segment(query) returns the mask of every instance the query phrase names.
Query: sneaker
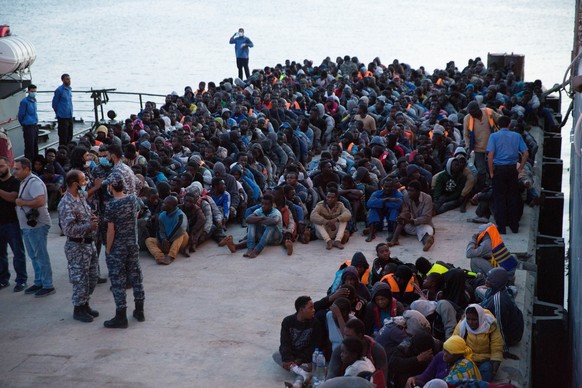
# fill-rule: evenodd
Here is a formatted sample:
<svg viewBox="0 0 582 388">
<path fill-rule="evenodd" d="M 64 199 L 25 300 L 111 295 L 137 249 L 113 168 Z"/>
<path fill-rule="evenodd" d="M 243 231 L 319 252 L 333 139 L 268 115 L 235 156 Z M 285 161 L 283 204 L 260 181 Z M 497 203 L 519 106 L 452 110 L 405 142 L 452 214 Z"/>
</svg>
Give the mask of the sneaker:
<svg viewBox="0 0 582 388">
<path fill-rule="evenodd" d="M 34 286 L 32 286 L 28 288 L 23 292 L 26 294 L 34 294 L 39 291 L 42 290 L 42 286 L 32 285 Z"/>
<path fill-rule="evenodd" d="M 10 284 L 9 282 L 0 282 L 0 289 L 7 288 Z"/>
<path fill-rule="evenodd" d="M 49 295 L 55 294 L 56 292 L 55 288 L 54 287 L 52 288 L 43 288 L 36 292 L 35 294 L 35 298 L 45 297 Z"/>
<path fill-rule="evenodd" d="M 15 292 L 20 292 L 24 290 L 27 286 L 27 284 L 25 283 L 16 283 L 16 284 L 13 290 Z"/>
</svg>

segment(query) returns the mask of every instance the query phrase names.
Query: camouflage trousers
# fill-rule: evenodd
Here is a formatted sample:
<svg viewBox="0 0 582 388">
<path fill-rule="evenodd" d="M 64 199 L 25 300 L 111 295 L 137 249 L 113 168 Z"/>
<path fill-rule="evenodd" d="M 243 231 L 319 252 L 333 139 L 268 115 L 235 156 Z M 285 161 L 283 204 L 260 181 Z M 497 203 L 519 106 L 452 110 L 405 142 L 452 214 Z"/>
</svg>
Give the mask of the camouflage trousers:
<svg viewBox="0 0 582 388">
<path fill-rule="evenodd" d="M 140 247 L 136 244 L 123 245 L 114 245 L 106 256 L 106 263 L 108 268 L 111 284 L 111 288 L 117 309 L 127 308 L 126 297 L 126 286 L 128 278 L 133 288 L 134 301 L 143 301 L 145 297 L 143 285 L 143 277 L 138 256 Z"/>
<path fill-rule="evenodd" d="M 90 297 L 94 290 L 97 283 L 98 274 L 97 270 L 98 260 L 95 248 L 93 244 L 89 244 L 66 241 L 64 248 L 65 253 L 68 263 L 69 279 L 73 287 L 72 302 L 74 306 L 79 306 L 89 302 Z"/>
</svg>

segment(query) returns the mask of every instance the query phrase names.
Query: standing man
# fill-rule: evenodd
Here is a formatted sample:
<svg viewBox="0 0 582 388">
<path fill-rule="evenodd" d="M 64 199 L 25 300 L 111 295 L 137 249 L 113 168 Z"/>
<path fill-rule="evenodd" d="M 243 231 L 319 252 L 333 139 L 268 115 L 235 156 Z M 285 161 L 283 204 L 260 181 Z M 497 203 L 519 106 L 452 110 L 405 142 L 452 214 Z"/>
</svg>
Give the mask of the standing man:
<svg viewBox="0 0 582 388">
<path fill-rule="evenodd" d="M 24 150 L 25 157 L 29 160 L 33 160 L 38 153 L 38 121 L 37 108 L 36 93 L 37 87 L 32 84 L 28 86 L 28 96 L 21 100 L 18 113 L 18 119 L 23 129 L 25 152 Z"/>
<path fill-rule="evenodd" d="M 238 71 L 238 78 L 243 79 L 243 67 L 247 80 L 250 76 L 250 73 L 248 64 L 249 62 L 249 48 L 255 47 L 249 38 L 244 36 L 244 28 L 239 28 L 238 32 L 233 35 L 230 39 L 229 43 L 235 45 L 235 49 L 236 59 Z"/>
<path fill-rule="evenodd" d="M 465 116 L 463 124 L 465 146 L 468 147 L 468 154 L 474 150 L 474 163 L 478 173 L 476 187 L 477 192 L 481 191 L 485 186 L 487 175 L 486 166 L 487 168 L 486 157 L 487 148 L 489 137 L 497 128 L 497 121 L 501 115 L 489 108 L 480 108 L 478 101 L 471 101 L 467 107 L 468 114 Z"/>
<path fill-rule="evenodd" d="M 7 157 L 0 156 L 0 213 L 2 216 L 0 219 L 0 289 L 4 288 L 9 286 L 9 280 L 10 276 L 7 247 L 9 244 L 14 256 L 13 260 L 13 264 L 16 276 L 14 292 L 21 292 L 27 287 L 27 275 L 25 251 L 15 206 L 15 201 L 18 195 L 19 187 L 19 181 L 11 175 L 10 170 L 9 161 Z"/>
<path fill-rule="evenodd" d="M 52 107 L 56 115 L 58 122 L 59 145 L 67 145 L 72 141 L 73 135 L 73 111 L 71 82 L 70 76 L 65 73 L 61 77 L 63 84 L 55 90 L 52 102 Z"/>
<path fill-rule="evenodd" d="M 116 306 L 116 314 L 114 318 L 103 323 L 106 328 L 128 328 L 128 323 L 127 319 L 126 288 L 128 278 L 132 286 L 135 304 L 135 309 L 133 313 L 134 318 L 140 322 L 145 321 L 144 310 L 144 302 L 145 296 L 143 286 L 143 277 L 138 257 L 139 251 L 137 240 L 137 215 L 140 211 L 137 196 L 124 194 L 124 179 L 119 173 L 113 173 L 108 179 L 109 188 L 114 198 L 108 202 L 104 217 L 107 224 L 107 230 L 106 261 L 111 281 L 111 288 Z"/>
<path fill-rule="evenodd" d="M 506 226 L 510 227 L 513 233 L 518 233 L 520 212 L 520 208 L 522 207 L 518 184 L 518 175 L 523 169 L 528 159 L 528 149 L 521 135 L 515 132 L 509 130 L 511 119 L 506 116 L 502 116 L 498 120 L 501 130 L 491 135 L 488 141 L 487 152 L 488 150 L 488 164 L 490 176 L 492 180 L 493 198 L 495 209 L 494 213 L 495 219 L 499 233 L 506 234 Z M 518 158 L 521 152 L 521 160 Z M 519 160 L 519 168 L 517 164 Z"/>
<path fill-rule="evenodd" d="M 124 187 L 124 192 L 128 195 L 132 195 L 139 196 L 139 191 L 138 187 L 141 183 L 134 173 L 132 169 L 123 162 L 123 153 L 121 147 L 117 145 L 110 145 L 107 149 L 109 153 L 111 163 L 113 164 L 113 168 L 111 169 L 111 173 L 116 173 L 121 175 L 123 179 Z"/>
<path fill-rule="evenodd" d="M 59 222 L 63 232 L 67 239 L 64 249 L 68 263 L 69 279 L 73 287 L 72 301 L 74 306 L 73 318 L 82 322 L 92 322 L 94 317 L 98 317 L 99 313 L 89 307 L 89 300 L 97 283 L 98 273 L 97 268 L 98 260 L 93 238 L 98 226 L 98 220 L 93 214 L 87 200 L 85 191 L 88 183 L 83 172 L 76 170 L 72 170 L 67 173 L 65 182 L 67 189 L 58 206 Z"/>
<path fill-rule="evenodd" d="M 46 187 L 42 180 L 31 172 L 31 163 L 27 158 L 16 160 L 14 168 L 14 175 L 20 182 L 19 194 L 15 201 L 17 215 L 25 246 L 32 263 L 35 274 L 34 284 L 25 290 L 25 294 L 33 294 L 37 297 L 44 297 L 55 293 L 52 276 L 52 269 L 47 248 L 47 241 L 48 233 L 52 223 L 48 210 L 48 196 Z"/>
</svg>

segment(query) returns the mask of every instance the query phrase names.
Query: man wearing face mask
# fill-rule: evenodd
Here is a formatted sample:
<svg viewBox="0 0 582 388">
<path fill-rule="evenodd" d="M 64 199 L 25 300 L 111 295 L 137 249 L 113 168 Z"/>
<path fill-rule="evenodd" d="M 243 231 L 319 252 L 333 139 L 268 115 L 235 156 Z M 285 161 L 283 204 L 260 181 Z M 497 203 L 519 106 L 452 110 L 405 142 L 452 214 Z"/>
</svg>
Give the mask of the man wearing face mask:
<svg viewBox="0 0 582 388">
<path fill-rule="evenodd" d="M 90 309 L 89 300 L 97 283 L 98 273 L 97 266 L 98 262 L 96 250 L 93 243 L 95 234 L 98 227 L 98 219 L 92 212 L 87 200 L 86 188 L 87 182 L 84 174 L 78 170 L 71 170 L 67 174 L 65 179 L 67 190 L 60 202 L 58 208 L 60 226 L 67 239 L 64 249 L 68 264 L 70 282 L 73 286 L 73 293 L 72 300 L 74 307 L 73 319 L 83 322 L 92 322 L 94 317 L 100 315 L 97 311 Z"/>
<path fill-rule="evenodd" d="M 25 151 L 24 151 L 26 159 L 33 160 L 38 153 L 38 120 L 36 95 L 37 87 L 32 84 L 28 86 L 28 96 L 21 100 L 18 113 L 18 119 L 23 129 Z"/>
<path fill-rule="evenodd" d="M 100 220 L 95 243 L 96 243 L 97 255 L 100 255 L 102 245 L 106 244 L 106 238 L 107 224 L 103 220 L 105 209 L 108 203 L 112 198 L 106 187 L 102 185 L 103 180 L 107 179 L 112 170 L 113 164 L 110 159 L 109 153 L 106 145 L 100 145 L 99 152 L 98 165 L 91 171 L 94 178 L 94 186 L 90 188 L 88 194 L 91 194 L 94 190 L 94 195 L 90 196 L 92 208 L 94 209 Z"/>
</svg>

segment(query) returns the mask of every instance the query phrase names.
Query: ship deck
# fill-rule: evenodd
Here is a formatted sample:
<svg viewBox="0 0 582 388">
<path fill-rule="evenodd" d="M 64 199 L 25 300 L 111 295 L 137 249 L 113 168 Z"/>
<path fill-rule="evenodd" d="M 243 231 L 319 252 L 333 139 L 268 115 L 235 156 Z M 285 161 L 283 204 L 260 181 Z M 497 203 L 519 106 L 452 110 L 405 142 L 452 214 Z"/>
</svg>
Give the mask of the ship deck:
<svg viewBox="0 0 582 388">
<path fill-rule="evenodd" d="M 158 266 L 146 252 L 139 255 L 144 276 L 146 322 L 140 323 L 131 318 L 129 328 L 125 330 L 104 329 L 103 322 L 114 315 L 115 307 L 108 284 L 97 285 L 90 304 L 102 314 L 92 323 L 81 323 L 72 319 L 71 291 L 63 248 L 66 238 L 61 236 L 55 213 L 48 243 L 57 294 L 39 300 L 7 289 L 0 292 L 0 386 L 20 387 L 39 386 L 61 387 L 76 386 L 151 387 L 158 386 L 277 387 L 291 376 L 272 361 L 272 354 L 278 350 L 281 319 L 294 312 L 293 302 L 298 295 L 310 295 L 314 300 L 323 297 L 333 278 L 338 265 L 357 251 L 362 251 L 370 264 L 374 258 L 374 246 L 383 239 L 382 233 L 370 244 L 360 234 L 353 236 L 344 249 L 327 251 L 322 241 L 314 241 L 306 245 L 296 243 L 294 254 L 288 257 L 282 247 L 269 247 L 255 260 L 244 259 L 240 251 L 234 254 L 209 241 L 189 258 L 179 257 L 171 266 Z M 496 379 L 524 386 L 529 386 L 533 294 L 534 264 L 538 209 L 526 206 L 518 234 L 507 233 L 504 239 L 509 250 L 520 257 L 520 268 L 516 273 L 517 301 L 524 314 L 527 329 L 519 346 L 510 349 L 520 360 L 505 360 Z M 422 252 L 422 245 L 413 237 L 401 237 L 401 245 L 392 249 L 393 255 L 406 262 L 413 262 L 420 256 L 449 262 L 468 269 L 470 261 L 464 257 L 465 247 L 479 225 L 467 222 L 476 209 L 470 206 L 464 214 L 456 210 L 434 217 L 436 242 L 429 252 Z M 532 131 L 540 146 L 538 157 L 542 157 L 543 131 L 535 127 Z M 245 232 L 235 225 L 228 230 L 238 239 Z M 100 260 L 103 275 L 107 270 L 102 253 Z M 33 276 L 32 266 L 27 258 L 29 278 Z M 536 161 L 537 177 L 541 172 L 541 161 Z"/>
</svg>

